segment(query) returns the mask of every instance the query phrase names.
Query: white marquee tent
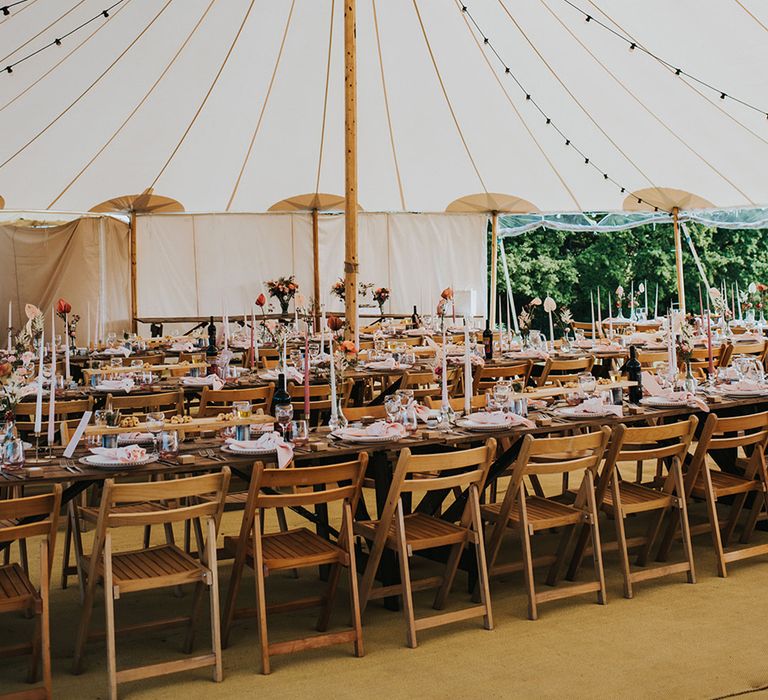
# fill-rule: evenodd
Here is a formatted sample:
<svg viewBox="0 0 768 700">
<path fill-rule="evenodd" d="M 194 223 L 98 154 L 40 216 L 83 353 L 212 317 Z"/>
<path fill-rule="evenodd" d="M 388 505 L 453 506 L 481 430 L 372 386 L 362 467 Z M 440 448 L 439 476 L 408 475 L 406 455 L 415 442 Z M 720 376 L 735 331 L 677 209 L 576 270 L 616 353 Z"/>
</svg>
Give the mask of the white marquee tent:
<svg viewBox="0 0 768 700">
<path fill-rule="evenodd" d="M 768 205 L 768 181 L 762 171 L 768 149 L 768 11 L 756 0 L 648 0 L 641 5 L 615 0 L 357 0 L 359 202 L 366 212 L 442 212 L 452 201 L 473 192 L 511 192 L 545 213 L 622 210 L 629 193 L 645 190 L 644 203 L 669 209 L 670 202 L 654 195 L 654 188 L 678 188 L 719 209 Z M 110 197 L 154 188 L 195 212 L 264 212 L 276 202 L 302 192 L 344 192 L 343 0 L 73 0 L 69 3 L 26 0 L 0 19 L 0 70 L 0 117 L 0 192 L 11 210 L 85 210 Z M 139 225 L 139 244 L 160 226 L 178 227 L 179 223 Z M 467 217 L 468 230 L 479 231 L 476 217 Z"/>
</svg>

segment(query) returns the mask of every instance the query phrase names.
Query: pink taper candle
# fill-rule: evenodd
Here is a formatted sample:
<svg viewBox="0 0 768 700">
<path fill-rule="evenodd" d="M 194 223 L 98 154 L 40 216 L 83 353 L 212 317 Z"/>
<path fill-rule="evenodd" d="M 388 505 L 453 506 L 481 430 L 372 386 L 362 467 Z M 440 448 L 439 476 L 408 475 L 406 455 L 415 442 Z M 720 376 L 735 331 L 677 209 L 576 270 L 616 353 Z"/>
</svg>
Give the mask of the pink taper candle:
<svg viewBox="0 0 768 700">
<path fill-rule="evenodd" d="M 309 381 L 310 373 L 309 342 L 309 333 L 306 334 L 305 341 L 304 366 L 304 418 L 309 421 L 310 417 L 310 385 Z"/>
</svg>

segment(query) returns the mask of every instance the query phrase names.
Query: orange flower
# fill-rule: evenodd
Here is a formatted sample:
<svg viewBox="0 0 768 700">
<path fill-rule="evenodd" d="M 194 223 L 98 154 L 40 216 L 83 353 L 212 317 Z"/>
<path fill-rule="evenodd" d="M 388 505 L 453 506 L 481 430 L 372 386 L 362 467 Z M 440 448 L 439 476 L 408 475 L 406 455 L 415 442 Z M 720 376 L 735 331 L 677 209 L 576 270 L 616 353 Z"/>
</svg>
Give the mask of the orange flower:
<svg viewBox="0 0 768 700">
<path fill-rule="evenodd" d="M 5 377 L 10 376 L 13 370 L 12 365 L 8 362 L 0 364 L 0 379 Z"/>
<path fill-rule="evenodd" d="M 266 299 L 265 295 L 262 293 L 256 298 L 255 303 L 257 306 L 262 307 L 266 304 Z"/>
<path fill-rule="evenodd" d="M 70 303 L 63 298 L 59 298 L 56 304 L 56 313 L 61 316 L 65 315 L 70 313 L 72 308 Z"/>
<path fill-rule="evenodd" d="M 441 293 L 441 297 L 445 300 L 449 300 L 453 299 L 454 293 L 451 287 L 449 287 L 444 289 Z"/>
<path fill-rule="evenodd" d="M 344 324 L 341 318 L 337 316 L 333 315 L 329 315 L 327 319 L 327 324 L 329 328 L 333 331 L 337 331 L 341 329 Z"/>
<path fill-rule="evenodd" d="M 357 350 L 355 346 L 353 341 L 347 340 L 341 343 L 339 347 L 343 353 L 348 354 L 356 354 Z"/>
</svg>

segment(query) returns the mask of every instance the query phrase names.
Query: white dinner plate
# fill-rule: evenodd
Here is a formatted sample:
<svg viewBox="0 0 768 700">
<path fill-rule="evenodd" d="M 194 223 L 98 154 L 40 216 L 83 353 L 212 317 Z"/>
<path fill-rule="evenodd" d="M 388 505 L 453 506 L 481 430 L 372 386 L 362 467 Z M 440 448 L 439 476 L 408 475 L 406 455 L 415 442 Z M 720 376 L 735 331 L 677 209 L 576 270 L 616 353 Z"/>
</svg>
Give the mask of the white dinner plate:
<svg viewBox="0 0 768 700">
<path fill-rule="evenodd" d="M 458 426 L 471 431 L 484 432 L 493 432 L 507 429 L 514 426 L 508 423 L 496 424 L 483 424 L 467 419 L 462 419 L 457 421 Z"/>
<path fill-rule="evenodd" d="M 233 447 L 230 445 L 226 444 L 221 446 L 221 451 L 237 455 L 262 455 L 273 454 L 278 450 L 275 446 L 271 447 L 259 449 L 249 449 L 237 447 Z"/>
<path fill-rule="evenodd" d="M 758 397 L 768 395 L 768 390 L 764 389 L 741 390 L 724 388 L 720 390 L 723 395 L 735 398 L 741 398 Z"/>
<path fill-rule="evenodd" d="M 79 463 L 90 467 L 94 467 L 102 469 L 119 470 L 129 469 L 133 467 L 145 465 L 157 461 L 159 455 L 151 454 L 140 460 L 132 462 L 121 462 L 98 455 L 88 455 L 78 459 Z"/>
<path fill-rule="evenodd" d="M 334 433 L 334 436 L 346 442 L 355 443 L 379 443 L 392 442 L 402 439 L 398 436 L 350 436 Z"/>
<path fill-rule="evenodd" d="M 676 407 L 687 406 L 687 402 L 673 400 L 662 396 L 649 396 L 641 399 L 640 404 L 652 407 Z"/>
<path fill-rule="evenodd" d="M 596 418 L 617 417 L 617 416 L 609 411 L 603 411 L 599 413 L 589 413 L 579 412 L 576 407 L 562 407 L 564 408 L 555 409 L 554 413 L 561 417 L 573 420 L 580 420 Z"/>
<path fill-rule="evenodd" d="M 153 437 L 151 433 L 140 433 L 134 434 L 132 433 L 118 434 L 118 444 L 123 445 L 137 444 L 140 445 L 153 443 Z"/>
</svg>

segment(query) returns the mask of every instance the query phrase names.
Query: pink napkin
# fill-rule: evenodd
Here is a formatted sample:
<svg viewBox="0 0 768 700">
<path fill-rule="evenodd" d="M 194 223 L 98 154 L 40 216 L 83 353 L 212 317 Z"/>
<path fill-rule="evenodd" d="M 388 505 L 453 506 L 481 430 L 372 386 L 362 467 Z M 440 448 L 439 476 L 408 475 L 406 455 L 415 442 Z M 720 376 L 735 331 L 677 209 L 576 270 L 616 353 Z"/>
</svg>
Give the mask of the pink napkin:
<svg viewBox="0 0 768 700">
<path fill-rule="evenodd" d="M 765 340 L 765 338 L 762 334 L 750 333 L 745 333 L 741 334 L 736 334 L 733 338 L 734 343 L 745 342 L 756 342 Z"/>
<path fill-rule="evenodd" d="M 422 328 L 417 328 L 413 329 L 409 329 L 404 332 L 405 335 L 410 336 L 422 336 L 431 335 L 431 333 L 428 329 Z"/>
<path fill-rule="evenodd" d="M 214 374 L 211 374 L 204 377 L 185 377 L 181 380 L 183 384 L 189 386 L 209 386 L 214 390 L 219 390 L 225 385 L 221 378 Z"/>
<path fill-rule="evenodd" d="M 593 345 L 593 341 L 584 339 L 586 340 L 580 340 L 574 341 L 573 345 L 576 347 L 581 348 L 591 348 Z"/>
<path fill-rule="evenodd" d="M 739 392 L 746 392 L 763 391 L 768 390 L 768 387 L 767 387 L 752 380 L 743 379 L 727 385 L 727 389 Z"/>
<path fill-rule="evenodd" d="M 397 423 L 388 423 L 384 421 L 376 421 L 376 422 L 362 428 L 345 428 L 335 433 L 343 439 L 347 437 L 388 437 L 395 439 L 404 437 L 406 433 L 405 427 L 401 424 Z"/>
<path fill-rule="evenodd" d="M 104 448 L 100 447 L 90 448 L 90 450 L 93 454 L 122 463 L 131 463 L 139 461 L 146 457 L 146 450 L 138 445 L 134 444 L 123 447 L 115 448 Z"/>
<path fill-rule="evenodd" d="M 550 356 L 547 352 L 539 350 L 531 350 L 533 349 L 509 353 L 510 356 L 514 359 L 546 359 Z"/>
<path fill-rule="evenodd" d="M 366 365 L 368 369 L 381 370 L 393 370 L 397 368 L 398 364 L 393 357 L 389 357 L 384 360 L 371 362 Z"/>
<path fill-rule="evenodd" d="M 292 461 L 294 452 L 292 445 L 286 442 L 281 435 L 273 431 L 265 433 L 256 440 L 244 440 L 240 441 L 230 438 L 226 440 L 226 444 L 234 448 L 234 452 L 239 448 L 245 450 L 275 450 L 277 455 L 278 465 L 280 469 L 284 468 Z"/>
<path fill-rule="evenodd" d="M 497 425 L 500 427 L 522 426 L 530 428 L 535 427 L 535 423 L 524 417 L 516 414 L 506 413 L 498 411 L 492 412 L 480 412 L 470 414 L 466 419 L 469 423 L 473 423 L 483 427 L 488 426 Z"/>
<path fill-rule="evenodd" d="M 573 412 L 577 414 L 582 414 L 586 416 L 593 415 L 601 415 L 608 413 L 621 417 L 623 414 L 622 406 L 618 405 L 603 403 L 601 398 L 597 397 L 589 399 L 574 407 Z"/>
<path fill-rule="evenodd" d="M 697 408 L 704 412 L 709 412 L 709 408 L 704 400 L 687 391 L 677 391 L 663 388 L 656 378 L 648 372 L 642 372 L 642 381 L 644 393 L 650 396 L 658 397 L 662 397 L 672 402 Z"/>
<path fill-rule="evenodd" d="M 175 343 L 169 348 L 173 351 L 182 352 L 193 352 L 197 349 L 192 342 L 187 342 L 183 343 Z"/>
<path fill-rule="evenodd" d="M 286 380 L 299 384 L 303 383 L 304 379 L 303 373 L 294 367 L 287 367 L 284 372 Z M 276 369 L 270 369 L 261 373 L 261 378 L 272 381 L 278 380 L 279 376 L 279 371 Z"/>
<path fill-rule="evenodd" d="M 127 393 L 133 389 L 134 385 L 134 380 L 129 378 L 118 380 L 102 380 L 96 387 L 97 389 L 104 390 L 124 391 Z"/>
<path fill-rule="evenodd" d="M 431 409 L 421 404 L 415 404 L 414 408 L 416 413 L 417 419 L 425 423 L 426 423 L 429 417 L 437 413 L 436 409 Z"/>
<path fill-rule="evenodd" d="M 599 345 L 595 346 L 595 351 L 599 353 L 600 352 L 620 352 L 625 349 L 617 344 L 605 344 L 603 345 Z"/>
<path fill-rule="evenodd" d="M 132 353 L 131 349 L 122 346 L 117 348 L 107 348 L 103 350 L 103 354 L 110 355 L 122 355 L 126 357 L 130 356 Z"/>
</svg>

